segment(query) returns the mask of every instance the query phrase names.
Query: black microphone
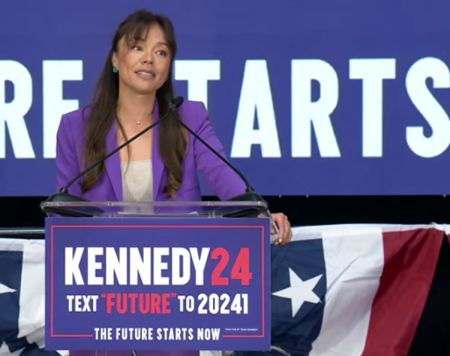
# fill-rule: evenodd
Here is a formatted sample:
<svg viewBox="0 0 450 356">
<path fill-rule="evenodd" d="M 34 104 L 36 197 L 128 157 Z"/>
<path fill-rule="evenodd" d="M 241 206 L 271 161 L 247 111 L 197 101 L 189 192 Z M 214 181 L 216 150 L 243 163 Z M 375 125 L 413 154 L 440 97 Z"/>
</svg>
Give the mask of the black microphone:
<svg viewBox="0 0 450 356">
<path fill-rule="evenodd" d="M 72 184 L 73 184 L 94 168 L 105 161 L 110 157 L 159 124 L 164 120 L 179 107 L 180 107 L 184 100 L 184 98 L 180 96 L 173 99 L 166 99 L 169 104 L 169 111 L 157 121 L 153 123 L 112 151 L 89 166 L 74 177 L 62 188 L 59 193 L 55 193 L 48 198 L 45 202 L 81 202 L 90 201 L 84 198 L 69 194 L 68 190 Z M 73 216 L 92 216 L 94 212 L 100 213 L 104 211 L 97 208 L 89 208 L 89 213 L 85 213 L 81 212 L 77 213 L 71 210 L 69 215 L 65 209 L 57 208 L 43 207 L 41 203 L 41 209 L 45 212 L 56 212 L 62 215 Z"/>
<path fill-rule="evenodd" d="M 243 173 L 239 170 L 233 165 L 211 146 L 196 133 L 180 119 L 178 119 L 178 122 L 197 139 L 204 145 L 236 173 L 237 173 L 244 182 L 246 186 L 246 192 L 226 200 L 229 201 L 245 201 L 264 202 L 267 206 L 267 208 L 261 207 L 260 209 L 254 208 L 249 209 L 245 209 L 241 211 L 228 214 L 223 216 L 229 217 L 233 217 L 256 216 L 263 212 L 268 211 L 268 203 L 264 200 L 262 196 L 254 190 Z"/>
</svg>

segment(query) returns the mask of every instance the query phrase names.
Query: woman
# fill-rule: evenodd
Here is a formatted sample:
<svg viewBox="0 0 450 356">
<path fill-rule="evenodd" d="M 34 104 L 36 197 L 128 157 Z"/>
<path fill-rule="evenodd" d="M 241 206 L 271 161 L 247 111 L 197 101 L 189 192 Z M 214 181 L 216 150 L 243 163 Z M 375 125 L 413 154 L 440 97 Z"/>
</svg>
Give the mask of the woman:
<svg viewBox="0 0 450 356">
<path fill-rule="evenodd" d="M 177 47 L 172 23 L 165 16 L 157 15 L 143 9 L 130 15 L 119 27 L 115 35 L 95 92 L 94 100 L 91 106 L 66 114 L 62 118 L 57 137 L 57 189 L 61 188 L 87 165 L 94 162 L 168 112 L 167 94 L 172 94 L 172 66 Z M 71 194 L 98 201 L 201 201 L 197 170 L 201 172 L 210 188 L 220 199 L 225 200 L 243 193 L 246 188 L 240 177 L 196 139 L 178 124 L 176 115 L 212 146 L 223 155 L 224 151 L 211 126 L 205 106 L 201 102 L 184 101 L 176 113 L 169 116 L 157 126 L 108 159 L 106 163 L 93 169 L 71 187 Z M 279 244 L 289 243 L 292 236 L 290 225 L 284 214 L 274 214 L 273 219 L 279 228 Z M 136 352 L 141 356 L 150 352 Z M 154 352 L 159 355 L 171 353 Z M 131 351 L 122 354 L 131 356 Z"/>
</svg>

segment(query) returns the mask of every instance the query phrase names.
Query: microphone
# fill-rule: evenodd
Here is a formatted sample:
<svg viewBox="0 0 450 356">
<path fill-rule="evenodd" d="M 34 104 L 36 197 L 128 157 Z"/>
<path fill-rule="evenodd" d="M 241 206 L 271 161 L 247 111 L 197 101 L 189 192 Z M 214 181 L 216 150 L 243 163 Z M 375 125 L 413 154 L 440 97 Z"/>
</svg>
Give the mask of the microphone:
<svg viewBox="0 0 450 356">
<path fill-rule="evenodd" d="M 158 120 L 150 125 L 106 155 L 107 156 L 102 157 L 94 163 L 82 171 L 70 180 L 59 192 L 52 195 L 45 202 L 79 202 L 90 201 L 87 199 L 69 194 L 69 189 L 77 180 L 81 178 L 90 171 L 105 161 L 110 157 L 159 124 L 164 120 L 179 107 L 180 107 L 184 100 L 184 98 L 180 96 L 173 99 L 166 99 L 169 104 L 169 111 Z M 86 214 L 81 212 L 77 213 L 71 210 L 70 216 L 92 216 L 93 211 L 100 213 L 104 211 L 98 208 L 89 208 L 90 213 Z M 59 213 L 66 212 L 66 209 L 43 207 L 40 208 L 45 212 L 55 212 Z"/>
<path fill-rule="evenodd" d="M 255 201 L 253 202 L 261 201 L 267 203 L 260 194 L 255 191 L 250 184 L 242 172 L 233 165 L 203 139 L 181 120 L 178 117 L 178 122 L 197 139 L 236 173 L 237 173 L 244 182 L 246 186 L 246 192 L 226 200 L 229 201 Z M 261 207 L 260 209 L 255 208 L 247 209 L 241 211 L 230 213 L 223 216 L 227 217 L 245 217 L 256 216 L 263 212 L 268 211 L 268 208 Z"/>
</svg>

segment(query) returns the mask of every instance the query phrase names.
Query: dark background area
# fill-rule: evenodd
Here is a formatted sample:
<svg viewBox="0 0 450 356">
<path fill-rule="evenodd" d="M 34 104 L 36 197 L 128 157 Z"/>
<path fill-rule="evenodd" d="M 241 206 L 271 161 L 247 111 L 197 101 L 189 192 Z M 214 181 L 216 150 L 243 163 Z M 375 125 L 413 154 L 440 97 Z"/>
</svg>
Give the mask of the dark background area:
<svg viewBox="0 0 450 356">
<path fill-rule="evenodd" d="M 450 223 L 450 197 L 442 196 L 318 196 L 311 197 L 270 196 L 265 198 L 269 204 L 272 213 L 283 212 L 288 216 L 292 226 L 340 224 L 375 223 L 396 224 L 422 224 L 437 223 L 441 224 Z M 444 240 L 435 276 L 425 308 L 411 348 L 407 356 L 450 356 L 450 248 L 448 240 Z M 45 215 L 39 210 L 39 204 L 47 197 L 0 197 L 3 214 L 0 224 L 0 228 L 15 227 L 44 227 Z M 213 197 L 205 197 L 204 200 L 217 200 Z M 399 349 L 398 355 L 404 355 Z"/>
<path fill-rule="evenodd" d="M 288 216 L 292 226 L 332 224 L 373 223 L 402 224 L 428 224 L 433 222 L 442 224 L 450 223 L 450 197 L 442 196 L 312 196 L 308 197 L 288 196 L 265 196 L 272 213 L 282 212 Z M 45 215 L 39 210 L 39 204 L 47 197 L 0 197 L 0 203 L 4 212 L 0 227 L 43 227 Z M 204 197 L 205 200 L 218 200 L 214 197 Z"/>
</svg>

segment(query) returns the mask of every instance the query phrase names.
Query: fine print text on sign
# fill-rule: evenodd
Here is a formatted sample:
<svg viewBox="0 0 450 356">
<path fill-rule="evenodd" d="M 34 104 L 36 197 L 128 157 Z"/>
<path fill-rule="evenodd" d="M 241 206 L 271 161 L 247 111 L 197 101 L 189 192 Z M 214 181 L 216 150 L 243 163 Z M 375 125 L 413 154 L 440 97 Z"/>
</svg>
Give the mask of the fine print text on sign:
<svg viewBox="0 0 450 356">
<path fill-rule="evenodd" d="M 46 349 L 94 349 L 120 350 L 129 349 L 152 350 L 270 350 L 270 248 L 268 219 L 199 219 L 173 218 L 169 219 L 87 218 L 48 218 L 46 224 Z"/>
</svg>

